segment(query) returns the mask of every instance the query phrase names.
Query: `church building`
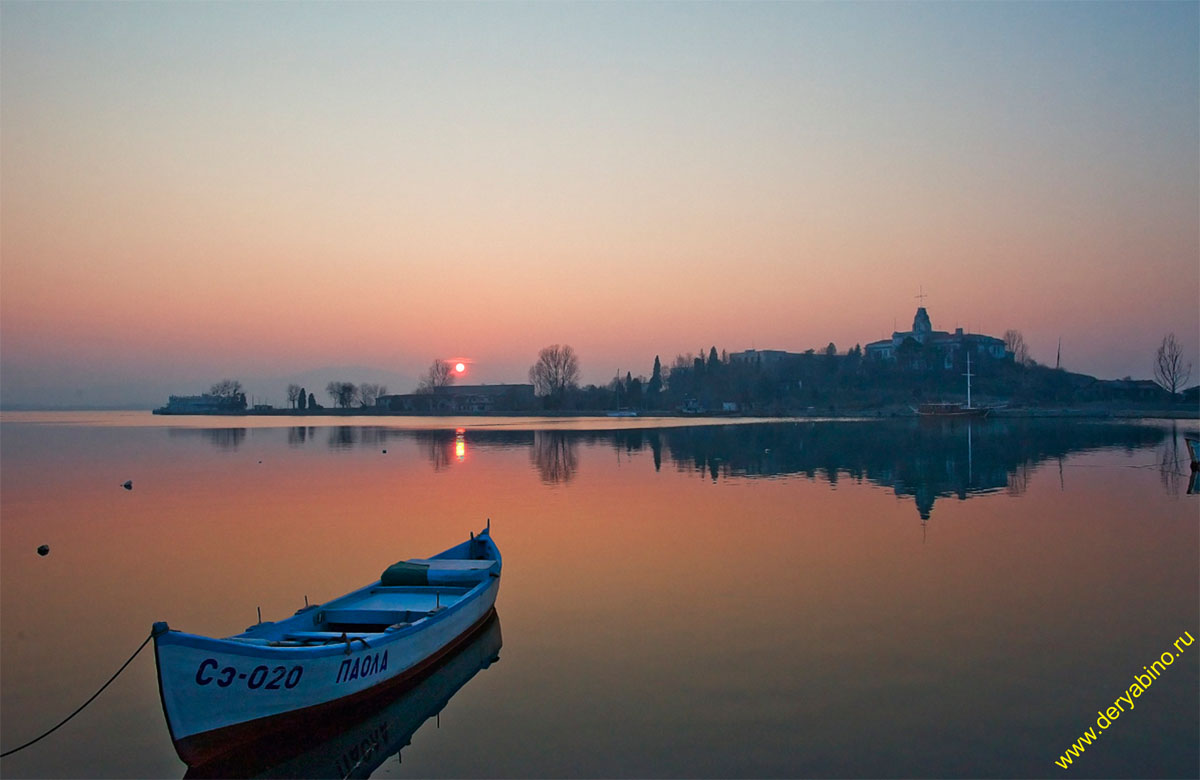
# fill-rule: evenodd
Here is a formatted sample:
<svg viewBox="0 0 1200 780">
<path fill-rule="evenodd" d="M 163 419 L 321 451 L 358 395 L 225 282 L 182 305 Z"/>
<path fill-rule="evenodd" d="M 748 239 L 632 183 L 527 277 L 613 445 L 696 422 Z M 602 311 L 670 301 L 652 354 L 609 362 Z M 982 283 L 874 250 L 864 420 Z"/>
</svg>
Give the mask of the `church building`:
<svg viewBox="0 0 1200 780">
<path fill-rule="evenodd" d="M 936 353 L 943 362 L 944 368 L 951 369 L 960 362 L 959 355 L 965 356 L 969 353 L 977 363 L 982 359 L 1003 359 L 1012 355 L 1006 349 L 1003 340 L 982 334 L 964 333 L 962 328 L 956 328 L 953 333 L 933 330 L 930 318 L 925 307 L 921 306 L 917 310 L 911 331 L 893 333 L 891 338 L 869 343 L 864 348 L 867 358 L 895 362 L 903 353 L 902 346 L 911 339 L 908 349 L 915 353 L 919 352 L 927 359 Z"/>
</svg>

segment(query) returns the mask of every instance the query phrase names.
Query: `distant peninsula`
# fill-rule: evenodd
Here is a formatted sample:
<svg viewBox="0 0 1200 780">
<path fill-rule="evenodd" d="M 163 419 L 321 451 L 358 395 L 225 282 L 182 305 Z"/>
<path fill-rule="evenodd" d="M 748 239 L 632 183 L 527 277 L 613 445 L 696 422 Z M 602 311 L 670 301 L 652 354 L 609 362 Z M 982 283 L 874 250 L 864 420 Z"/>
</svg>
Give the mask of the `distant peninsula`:
<svg viewBox="0 0 1200 780">
<path fill-rule="evenodd" d="M 1155 379 L 1102 379 L 1031 360 L 1019 331 L 1007 331 L 1003 338 L 962 331 L 936 331 L 924 305 L 917 309 L 911 330 L 893 332 L 892 337 L 840 352 L 832 342 L 819 351 L 751 350 L 678 355 L 668 367 L 656 355 L 648 375 L 619 374 L 605 385 L 579 385 L 579 358 L 569 345 L 552 345 L 541 350 L 529 373 L 529 384 L 458 384 L 453 362 L 435 360 L 413 393 L 391 395 L 383 385 L 332 380 L 325 386 L 326 407 L 310 389 L 289 385 L 287 407 L 248 403 L 240 381 L 225 379 L 200 395 L 173 396 L 153 413 L 167 415 L 543 415 L 678 416 L 911 416 L 921 405 L 969 405 L 997 416 L 1051 415 L 1200 417 L 1198 386 L 1185 387 L 1192 367 L 1183 364 L 1173 334 L 1165 338 L 1158 352 Z"/>
</svg>

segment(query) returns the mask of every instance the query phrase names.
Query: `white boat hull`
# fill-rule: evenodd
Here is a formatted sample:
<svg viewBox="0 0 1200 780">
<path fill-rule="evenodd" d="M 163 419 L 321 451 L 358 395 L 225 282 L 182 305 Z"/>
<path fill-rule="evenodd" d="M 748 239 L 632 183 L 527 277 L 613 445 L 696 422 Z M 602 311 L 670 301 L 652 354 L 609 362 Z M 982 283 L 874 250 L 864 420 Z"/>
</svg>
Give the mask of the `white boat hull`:
<svg viewBox="0 0 1200 780">
<path fill-rule="evenodd" d="M 459 596 L 454 602 L 405 627 L 385 632 L 348 631 L 345 638 L 332 638 L 307 646 L 256 639 L 254 629 L 235 638 L 217 639 L 167 630 L 164 623 L 156 625 L 155 648 L 162 705 L 177 752 L 187 764 L 197 763 L 288 726 L 295 722 L 385 691 L 390 692 L 414 678 L 465 641 L 492 615 L 499 586 L 498 572 L 464 592 L 464 588 L 443 588 Z M 339 602 L 349 599 L 361 604 L 388 596 L 376 592 L 407 589 L 381 587 L 379 581 L 323 607 L 331 615 Z M 325 619 L 316 607 L 279 624 L 263 624 L 263 635 L 275 626 L 305 627 Z"/>
</svg>

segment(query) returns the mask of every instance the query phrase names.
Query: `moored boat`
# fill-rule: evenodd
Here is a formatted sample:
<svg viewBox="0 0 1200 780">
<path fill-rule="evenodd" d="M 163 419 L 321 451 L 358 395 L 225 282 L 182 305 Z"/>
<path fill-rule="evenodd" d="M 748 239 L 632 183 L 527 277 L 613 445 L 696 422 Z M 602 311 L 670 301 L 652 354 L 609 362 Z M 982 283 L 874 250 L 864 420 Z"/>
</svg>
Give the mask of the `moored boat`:
<svg viewBox="0 0 1200 780">
<path fill-rule="evenodd" d="M 414 735 L 427 720 L 440 714 L 454 695 L 478 673 L 498 661 L 502 642 L 499 615 L 494 615 L 460 647 L 449 654 L 410 688 L 380 698 L 379 702 L 339 717 L 314 719 L 296 730 L 277 733 L 244 749 L 224 754 L 213 762 L 191 765 L 184 778 L 260 777 L 267 778 L 368 777 L 391 756 L 396 755 L 409 745 Z"/>
<path fill-rule="evenodd" d="M 240 746 L 315 718 L 335 716 L 385 692 L 404 688 L 473 635 L 493 614 L 501 569 L 501 556 L 490 536 L 490 524 L 482 533 L 429 558 L 404 560 L 390 566 L 377 581 L 329 602 L 307 606 L 288 619 L 260 623 L 237 635 L 219 639 L 170 630 L 166 623 L 155 623 L 153 634 L 161 700 L 172 740 L 180 758 L 189 765 L 209 761 Z"/>
</svg>

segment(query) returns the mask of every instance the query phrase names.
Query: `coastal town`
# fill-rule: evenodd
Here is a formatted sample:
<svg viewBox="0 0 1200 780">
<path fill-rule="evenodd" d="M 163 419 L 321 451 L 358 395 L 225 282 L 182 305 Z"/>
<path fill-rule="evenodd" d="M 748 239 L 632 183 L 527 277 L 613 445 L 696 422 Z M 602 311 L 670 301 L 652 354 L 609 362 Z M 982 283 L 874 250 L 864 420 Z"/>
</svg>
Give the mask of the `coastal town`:
<svg viewBox="0 0 1200 780">
<path fill-rule="evenodd" d="M 1155 379 L 1104 379 L 1063 369 L 1060 352 L 1053 367 L 1032 360 L 1020 331 L 1010 330 L 1001 337 L 955 329 L 937 331 L 924 305 L 917 307 L 910 330 L 892 332 L 891 337 L 839 351 L 834 343 L 800 352 L 773 349 L 719 350 L 678 355 L 668 367 L 655 355 L 649 374 L 617 373 L 606 385 L 579 385 L 580 359 L 569 345 L 552 345 L 540 351 L 525 383 L 467 384 L 456 381 L 464 372 L 463 363 L 436 359 L 411 393 L 390 393 L 384 384 L 332 380 L 322 389 L 289 385 L 286 405 L 250 403 L 238 380 L 225 379 L 200 395 L 173 395 L 155 414 L 373 415 L 596 414 L 614 416 L 898 416 L 917 413 L 919 407 L 967 407 L 998 415 L 1073 414 L 1106 416 L 1120 413 L 1199 417 L 1198 386 L 1189 384 L 1192 366 L 1184 361 L 1174 334 L 1166 335 L 1155 356 Z M 975 407 L 970 401 L 970 383 L 974 381 Z"/>
</svg>

